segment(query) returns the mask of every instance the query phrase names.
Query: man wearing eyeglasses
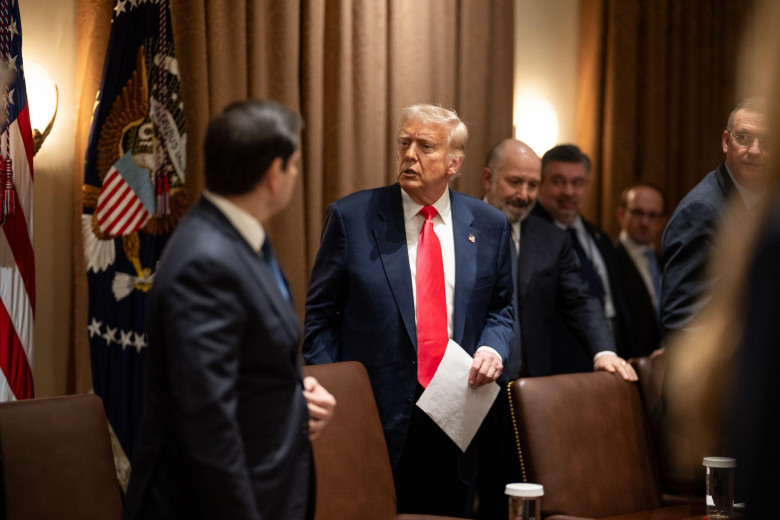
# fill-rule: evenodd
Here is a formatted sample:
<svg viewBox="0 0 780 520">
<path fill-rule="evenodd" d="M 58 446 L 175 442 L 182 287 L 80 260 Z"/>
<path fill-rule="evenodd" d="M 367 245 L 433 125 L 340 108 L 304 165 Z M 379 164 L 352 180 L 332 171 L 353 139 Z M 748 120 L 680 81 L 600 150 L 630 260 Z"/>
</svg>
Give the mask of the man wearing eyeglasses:
<svg viewBox="0 0 780 520">
<path fill-rule="evenodd" d="M 662 238 L 664 265 L 662 279 L 660 310 L 662 339 L 672 332 L 685 329 L 693 317 L 706 303 L 715 280 L 706 276 L 705 269 L 714 247 L 714 237 L 730 196 L 736 191 L 738 196 L 731 197 L 735 204 L 743 205 L 750 211 L 763 190 L 765 165 L 771 153 L 768 147 L 768 132 L 764 100 L 756 98 L 747 98 L 739 103 L 731 112 L 726 129 L 722 135 L 722 148 L 726 156 L 724 162 L 715 170 L 709 173 L 680 203 L 669 220 Z"/>
<path fill-rule="evenodd" d="M 616 247 L 616 262 L 628 313 L 631 319 L 632 329 L 629 356 L 634 357 L 649 355 L 659 349 L 660 343 L 659 321 L 658 320 L 661 278 L 660 274 L 661 258 L 655 248 L 656 241 L 659 237 L 665 223 L 666 209 L 666 196 L 657 185 L 647 183 L 641 183 L 623 190 L 617 210 L 617 219 L 622 229 Z"/>
</svg>

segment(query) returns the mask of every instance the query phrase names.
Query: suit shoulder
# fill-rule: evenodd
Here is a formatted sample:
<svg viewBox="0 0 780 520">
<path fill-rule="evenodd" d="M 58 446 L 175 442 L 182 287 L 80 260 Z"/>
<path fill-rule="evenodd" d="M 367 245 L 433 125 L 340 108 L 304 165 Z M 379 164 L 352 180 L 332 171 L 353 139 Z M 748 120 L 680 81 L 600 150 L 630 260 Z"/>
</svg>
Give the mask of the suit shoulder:
<svg viewBox="0 0 780 520">
<path fill-rule="evenodd" d="M 376 204 L 380 204 L 385 201 L 391 200 L 396 196 L 400 203 L 400 189 L 396 183 L 394 185 L 357 191 L 343 197 L 331 203 L 329 208 L 337 208 L 339 212 L 349 214 L 366 209 Z"/>
<path fill-rule="evenodd" d="M 615 259 L 618 266 L 622 270 L 635 266 L 631 258 L 627 250 L 622 243 L 618 242 L 615 246 Z"/>
<path fill-rule="evenodd" d="M 724 192 L 719 179 L 720 172 L 717 169 L 710 172 L 692 189 L 682 199 L 673 213 L 672 220 L 679 213 L 692 207 L 703 208 L 707 208 L 716 213 L 725 203 L 727 195 Z"/>
<path fill-rule="evenodd" d="M 598 242 L 602 242 L 603 246 L 608 244 L 611 250 L 614 246 L 611 239 L 607 233 L 603 229 L 597 225 L 589 221 L 582 217 L 583 224 L 590 235 Z"/>
<path fill-rule="evenodd" d="M 216 220 L 223 217 L 198 210 L 194 210 L 183 218 L 167 242 L 161 256 L 160 273 L 172 274 L 181 270 L 192 264 L 206 264 L 215 266 L 231 263 L 234 258 L 233 254 L 225 254 L 231 251 L 235 251 L 237 247 L 242 247 L 243 240 L 235 229 L 225 221 L 224 223 Z M 249 248 L 248 244 L 243 243 L 243 247 Z"/>
<path fill-rule="evenodd" d="M 525 217 L 521 225 L 521 229 L 523 233 L 529 233 L 542 234 L 546 236 L 553 236 L 561 239 L 566 236 L 566 232 L 559 228 L 553 223 L 548 221 L 543 218 L 532 213 Z"/>
<path fill-rule="evenodd" d="M 473 215 L 483 221 L 502 227 L 508 225 L 506 215 L 502 212 L 480 199 L 451 189 L 451 200 L 454 205 L 460 204 L 469 209 Z"/>
</svg>

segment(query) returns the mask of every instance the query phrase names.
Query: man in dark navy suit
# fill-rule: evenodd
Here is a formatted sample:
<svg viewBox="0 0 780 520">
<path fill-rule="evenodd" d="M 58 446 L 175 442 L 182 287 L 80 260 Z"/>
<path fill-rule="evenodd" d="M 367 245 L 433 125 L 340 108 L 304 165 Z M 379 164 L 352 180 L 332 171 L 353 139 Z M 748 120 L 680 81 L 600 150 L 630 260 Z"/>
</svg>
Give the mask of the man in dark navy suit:
<svg viewBox="0 0 780 520">
<path fill-rule="evenodd" d="M 549 222 L 568 233 L 579 264 L 581 276 L 588 286 L 588 293 L 598 299 L 611 328 L 618 354 L 623 357 L 628 357 L 628 338 L 630 334 L 630 323 L 617 274 L 613 244 L 608 235 L 597 226 L 583 218 L 581 213 L 585 203 L 590 177 L 591 160 L 576 145 L 564 144 L 548 150 L 543 156 L 538 202 L 531 213 Z M 593 362 L 592 355 L 576 347 L 576 339 L 567 327 L 556 327 L 553 332 L 552 344 L 554 345 L 556 366 L 563 372 L 580 372 L 592 370 Z"/>
<path fill-rule="evenodd" d="M 299 358 L 300 328 L 285 280 L 274 257 L 262 223 L 287 206 L 296 181 L 300 158 L 298 135 L 301 123 L 298 115 L 275 102 L 256 100 L 231 104 L 210 122 L 205 141 L 205 180 L 207 191 L 182 220 L 167 244 L 149 296 L 147 387 L 143 419 L 127 495 L 125 517 L 131 519 L 178 519 L 182 518 L 303 519 L 313 517 L 314 475 L 310 443 L 332 415 L 335 399 L 312 378 L 303 378 Z"/>
<path fill-rule="evenodd" d="M 517 255 L 516 276 L 517 312 L 521 340 L 514 343 L 521 351 L 513 352 L 501 378 L 509 381 L 521 376 L 542 376 L 562 373 L 555 365 L 552 350 L 552 331 L 559 324 L 569 328 L 577 341 L 579 350 L 585 350 L 595 362 L 591 369 L 620 370 L 622 375 L 630 376 L 630 368 L 623 368 L 622 359 L 605 358 L 600 361 L 599 353 L 616 353 L 613 339 L 599 301 L 588 293 L 588 287 L 582 280 L 570 236 L 555 226 L 532 214 L 541 180 L 541 161 L 533 150 L 520 140 L 506 139 L 495 146 L 488 155 L 482 176 L 487 202 L 504 212 L 510 224 L 514 250 Z"/>
<path fill-rule="evenodd" d="M 665 223 L 666 211 L 666 197 L 659 187 L 648 182 L 629 187 L 623 191 L 616 213 L 621 230 L 616 247 L 616 259 L 621 284 L 632 326 L 628 356 L 633 357 L 647 356 L 660 351 L 659 305 L 661 284 L 661 257 L 654 248 Z"/>
<path fill-rule="evenodd" d="M 714 251 L 714 238 L 729 200 L 750 210 L 763 191 L 765 179 L 765 164 L 770 154 L 767 144 L 768 134 L 765 102 L 757 98 L 747 98 L 739 103 L 732 111 L 721 137 L 725 161 L 716 169 L 708 173 L 680 202 L 670 218 L 662 236 L 663 265 L 660 311 L 662 341 L 670 333 L 685 328 L 706 302 L 715 279 L 706 275 L 706 266 Z"/>
<path fill-rule="evenodd" d="M 599 301 L 588 293 L 588 288 L 582 279 L 570 236 L 552 224 L 531 214 L 541 179 L 541 161 L 534 151 L 523 142 L 513 139 L 506 139 L 497 144 L 488 154 L 482 176 L 486 202 L 503 211 L 510 224 L 514 250 L 517 254 L 513 267 L 516 283 L 516 311 L 519 330 L 501 379 L 504 384 L 520 377 L 553 375 L 561 372 L 555 365 L 552 340 L 555 327 L 566 327 L 578 342 L 571 347 L 590 355 L 593 369 L 620 373 L 626 380 L 636 380 L 634 369 L 616 355 L 614 341 Z M 506 483 L 519 481 L 523 476 L 517 458 L 509 408 L 506 392 L 501 392 L 480 431 L 478 460 L 487 464 L 480 464 L 478 518 L 487 520 L 507 517 L 507 499 L 503 492 Z"/>
<path fill-rule="evenodd" d="M 429 330 L 431 314 L 441 318 L 441 348 L 451 339 L 473 357 L 467 383 L 474 388 L 499 379 L 513 339 L 512 285 L 509 229 L 504 215 L 481 201 L 449 189 L 448 183 L 462 165 L 468 129 L 453 111 L 431 105 L 415 105 L 404 109 L 397 138 L 397 184 L 354 193 L 330 205 L 311 279 L 306 306 L 304 356 L 309 364 L 355 359 L 367 366 L 385 435 L 396 484 L 399 512 L 438 514 L 458 516 L 468 511 L 469 450 L 464 458 L 457 447 L 415 403 L 427 382 L 425 369 L 429 343 L 421 332 Z M 420 257 L 430 258 L 425 247 L 431 225 L 440 247 L 435 276 L 417 276 L 431 267 L 421 268 Z M 431 281 L 441 284 L 435 292 L 430 290 Z"/>
</svg>

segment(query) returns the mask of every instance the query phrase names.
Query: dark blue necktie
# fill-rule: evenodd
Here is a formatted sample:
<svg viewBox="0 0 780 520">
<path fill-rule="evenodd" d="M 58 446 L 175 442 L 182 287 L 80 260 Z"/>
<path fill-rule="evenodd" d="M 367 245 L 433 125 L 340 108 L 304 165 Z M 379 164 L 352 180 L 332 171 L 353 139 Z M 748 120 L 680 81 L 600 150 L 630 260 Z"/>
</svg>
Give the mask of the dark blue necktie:
<svg viewBox="0 0 780 520">
<path fill-rule="evenodd" d="M 567 229 L 571 236 L 573 248 L 578 258 L 582 277 L 588 286 L 590 295 L 597 297 L 603 305 L 605 293 L 601 278 L 596 271 L 591 261 L 587 255 L 578 237 L 576 229 L 571 227 Z"/>
<path fill-rule="evenodd" d="M 644 252 L 644 255 L 648 258 L 650 274 L 655 292 L 656 299 L 655 308 L 657 317 L 659 313 L 659 304 L 661 293 L 661 276 L 655 251 L 649 249 Z"/>
<path fill-rule="evenodd" d="M 287 301 L 290 301 L 290 296 L 285 279 L 279 266 L 275 258 L 272 247 L 268 238 L 267 237 L 261 248 L 261 251 L 263 255 L 263 259 L 271 270 L 273 274 L 280 291 Z"/>
</svg>

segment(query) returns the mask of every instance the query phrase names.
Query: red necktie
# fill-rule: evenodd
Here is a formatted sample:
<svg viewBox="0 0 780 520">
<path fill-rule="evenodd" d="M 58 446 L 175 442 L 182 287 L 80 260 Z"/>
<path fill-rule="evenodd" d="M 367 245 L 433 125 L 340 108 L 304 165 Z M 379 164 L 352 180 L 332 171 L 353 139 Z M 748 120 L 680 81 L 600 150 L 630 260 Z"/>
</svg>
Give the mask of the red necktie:
<svg viewBox="0 0 780 520">
<path fill-rule="evenodd" d="M 433 206 L 424 206 L 419 212 L 425 219 L 419 238 L 416 265 L 416 293 L 418 372 L 418 380 L 422 386 L 426 387 L 435 373 L 444 354 L 448 341 L 447 321 L 444 276 L 441 247 L 439 240 L 433 229 L 433 217 L 438 213 Z"/>
</svg>

